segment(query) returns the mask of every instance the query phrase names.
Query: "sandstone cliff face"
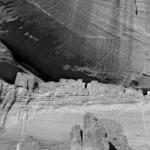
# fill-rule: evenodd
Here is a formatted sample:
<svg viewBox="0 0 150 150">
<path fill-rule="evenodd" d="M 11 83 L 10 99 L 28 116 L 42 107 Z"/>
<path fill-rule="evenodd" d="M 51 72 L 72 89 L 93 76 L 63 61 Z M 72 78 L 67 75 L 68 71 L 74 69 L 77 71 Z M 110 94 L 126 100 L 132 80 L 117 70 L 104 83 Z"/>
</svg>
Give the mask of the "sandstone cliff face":
<svg viewBox="0 0 150 150">
<path fill-rule="evenodd" d="M 25 150 L 29 147 L 33 147 L 45 149 L 68 150 L 78 150 L 92 148 L 96 150 L 99 146 L 102 150 L 106 150 L 110 147 L 115 150 L 128 150 L 127 138 L 134 149 L 140 149 L 144 146 L 143 150 L 149 145 L 149 128 L 147 125 L 149 121 L 149 100 L 150 98 L 148 93 L 144 96 L 141 90 L 136 90 L 130 87 L 126 88 L 122 86 L 110 85 L 99 83 L 94 81 L 86 85 L 82 80 L 77 80 L 79 81 L 61 79 L 60 82 L 53 82 L 45 83 L 33 76 L 21 73 L 17 75 L 16 81 L 14 85 L 10 85 L 3 81 L 0 82 L 1 108 L 1 120 L 0 124 L 1 128 L 0 144 L 3 145 L 4 149 L 8 150 L 8 147 L 12 147 L 13 150 L 17 150 L 15 148 L 25 147 Z M 88 111 L 95 112 L 100 119 L 97 118 L 94 114 L 88 113 L 84 116 L 82 115 Z M 68 144 L 69 133 L 73 125 L 70 138 L 70 144 Z M 28 136 L 33 136 L 33 142 L 29 142 Z M 13 136 L 13 140 L 9 139 L 9 135 Z M 47 144 L 50 140 L 52 144 Z M 125 129 L 125 134 L 124 136 L 123 129 Z M 116 122 L 120 121 L 121 125 Z M 79 125 L 74 126 L 74 125 L 79 123 Z M 48 141 L 44 142 L 45 138 Z M 140 142 L 137 143 L 137 138 Z M 138 136 L 139 133 L 142 136 Z"/>
<path fill-rule="evenodd" d="M 86 0 L 75 0 L 67 1 L 69 0 L 59 1 L 60 0 L 51 1 L 45 0 L 44 2 L 40 0 L 16 1 L 5 1 L 1 0 L 5 14 L 9 8 L 9 2 L 11 3 L 11 12 L 9 12 L 4 24 L 2 24 L 2 30 L 8 30 L 7 34 L 2 34 L 0 39 L 9 47 L 9 49 L 20 63 L 29 70 L 38 76 L 48 81 L 53 80 L 57 81 L 61 78 L 70 78 L 77 79 L 82 78 L 88 82 L 94 79 L 109 83 L 114 82 L 124 82 L 130 84 L 130 80 L 135 80 L 138 84 L 140 86 L 150 87 L 149 82 L 149 66 L 149 22 L 149 2 L 145 0 L 144 1 L 140 0 L 92 0 L 94 1 Z M 37 59 L 32 59 L 34 57 Z"/>
<path fill-rule="evenodd" d="M 85 86 L 85 83 L 80 80 L 74 81 L 76 80 L 70 80 L 62 79 L 58 82 L 50 82 L 46 83 L 42 81 L 34 76 L 29 75 L 22 73 L 18 73 L 16 77 L 15 85 L 10 85 L 5 82 L 1 80 L 0 83 L 0 97 L 2 110 L 3 113 L 1 121 L 1 126 L 3 127 L 5 123 L 5 120 L 10 109 L 15 106 L 19 105 L 24 108 L 31 107 L 37 109 L 43 109 L 51 107 L 56 108 L 66 107 L 87 106 L 97 105 L 102 104 L 106 105 L 115 104 L 132 104 L 145 103 L 149 103 L 150 98 L 149 91 L 146 92 L 146 95 L 143 95 L 143 92 L 141 90 L 137 90 L 133 88 L 129 87 L 126 88 L 120 85 L 120 86 L 115 85 L 98 83 L 97 81 L 93 81 Z M 90 123 L 85 123 L 83 124 L 87 125 Z"/>
<path fill-rule="evenodd" d="M 105 104 L 116 103 L 133 103 L 144 102 L 149 101 L 149 95 L 144 96 L 141 90 L 137 90 L 133 88 L 129 87 L 126 88 L 120 85 L 120 86 L 108 84 L 103 84 L 96 81 L 92 81 L 92 82 L 86 85 L 85 84 L 82 80 L 70 80 L 62 79 L 58 82 L 50 82 L 46 83 L 33 76 L 22 73 L 18 73 L 16 79 L 15 84 L 11 86 L 14 87 L 15 92 L 16 90 L 17 96 L 16 101 L 20 101 L 19 99 L 21 98 L 23 102 L 24 100 L 24 96 L 27 96 L 32 99 L 32 98 L 36 100 L 32 101 L 37 103 L 36 98 L 39 103 L 39 108 L 41 104 L 43 107 L 47 107 L 47 104 L 59 106 L 68 105 L 82 105 L 84 104 L 89 105 L 101 103 Z"/>
<path fill-rule="evenodd" d="M 20 66 L 14 59 L 12 55 L 6 46 L 0 42 L 0 78 L 12 84 L 13 82 L 14 84 L 13 80 L 15 80 L 18 70 L 20 72 L 24 71 L 23 70 Z"/>
<path fill-rule="evenodd" d="M 9 96 L 14 96 L 15 98 L 16 103 L 20 103 L 20 102 L 26 105 L 26 103 L 31 103 L 31 105 L 35 103 L 38 107 L 42 107 L 44 108 L 50 106 L 54 106 L 58 107 L 70 105 L 75 106 L 89 105 L 98 104 L 110 104 L 133 103 L 138 103 L 145 102 L 145 103 L 149 101 L 149 91 L 147 91 L 146 95 L 143 95 L 143 93 L 141 89 L 137 90 L 131 87 L 127 87 L 108 84 L 103 84 L 96 81 L 92 81 L 91 83 L 86 84 L 80 80 L 74 81 L 76 80 L 70 80 L 62 79 L 58 82 L 49 82 L 47 83 L 43 82 L 39 79 L 34 76 L 22 73 L 18 73 L 16 77 L 16 80 L 14 85 L 10 85 L 5 82 L 1 80 L 0 85 L 1 102 L 4 106 L 6 102 L 10 102 L 10 103 L 14 101 L 11 97 L 9 101 Z M 10 93 L 15 92 L 12 94 Z"/>
<path fill-rule="evenodd" d="M 150 146 L 149 132 L 150 130 L 148 125 L 150 122 L 149 118 L 150 82 L 150 61 L 149 57 L 150 53 L 150 34 L 149 11 L 150 5 L 149 0 L 62 0 L 64 1 L 56 0 L 52 1 L 46 0 L 0 0 L 0 39 L 4 45 L 0 45 L 0 77 L 15 85 L 10 85 L 0 80 L 0 105 L 1 109 L 0 126 L 0 146 L 5 150 L 40 150 L 55 150 L 126 150 L 130 149 L 129 144 L 133 149 L 140 150 L 147 150 Z M 46 83 L 35 77 L 27 74 L 17 73 L 18 71 L 22 71 L 12 57 L 28 70 L 37 76 L 47 81 L 60 81 L 58 82 L 48 82 Z M 61 141 L 68 138 L 71 127 L 75 124 L 80 124 L 73 127 L 71 131 L 70 144 Z M 88 112 L 84 117 L 84 122 L 82 116 L 88 110 L 95 112 L 100 119 Z M 105 84 L 97 82 L 96 80 L 109 83 L 124 83 L 118 86 L 111 84 Z M 57 142 L 48 143 L 54 138 Z M 128 136 L 130 144 L 126 141 Z M 82 79 L 89 83 L 87 85 Z M 50 140 L 46 143 L 44 139 Z M 72 78 L 71 80 L 62 78 Z"/>
</svg>

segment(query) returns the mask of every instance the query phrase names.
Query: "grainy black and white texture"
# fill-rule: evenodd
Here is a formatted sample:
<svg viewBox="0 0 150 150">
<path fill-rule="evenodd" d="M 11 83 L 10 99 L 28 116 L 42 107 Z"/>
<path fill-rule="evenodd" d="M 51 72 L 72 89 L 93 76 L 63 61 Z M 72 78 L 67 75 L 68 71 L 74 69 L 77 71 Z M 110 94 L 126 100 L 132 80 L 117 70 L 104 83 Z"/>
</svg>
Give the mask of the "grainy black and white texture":
<svg viewBox="0 0 150 150">
<path fill-rule="evenodd" d="M 0 150 L 150 150 L 150 84 L 150 4 L 149 0 L 0 0 Z"/>
</svg>

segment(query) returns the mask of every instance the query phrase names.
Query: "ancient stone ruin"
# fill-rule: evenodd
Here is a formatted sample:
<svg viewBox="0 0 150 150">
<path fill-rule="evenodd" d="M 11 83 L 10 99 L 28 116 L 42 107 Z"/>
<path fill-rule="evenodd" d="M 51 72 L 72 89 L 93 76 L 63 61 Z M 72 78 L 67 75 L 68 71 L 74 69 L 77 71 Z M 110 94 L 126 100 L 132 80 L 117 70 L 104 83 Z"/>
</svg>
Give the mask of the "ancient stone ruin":
<svg viewBox="0 0 150 150">
<path fill-rule="evenodd" d="M 76 125 L 72 128 L 71 135 L 71 150 L 113 150 L 131 150 L 127 141 L 127 139 L 123 132 L 123 130 L 120 124 L 115 121 L 106 119 L 97 119 L 95 115 L 91 113 L 86 113 L 84 116 L 84 126 L 85 127 L 81 128 L 80 125 Z"/>
</svg>

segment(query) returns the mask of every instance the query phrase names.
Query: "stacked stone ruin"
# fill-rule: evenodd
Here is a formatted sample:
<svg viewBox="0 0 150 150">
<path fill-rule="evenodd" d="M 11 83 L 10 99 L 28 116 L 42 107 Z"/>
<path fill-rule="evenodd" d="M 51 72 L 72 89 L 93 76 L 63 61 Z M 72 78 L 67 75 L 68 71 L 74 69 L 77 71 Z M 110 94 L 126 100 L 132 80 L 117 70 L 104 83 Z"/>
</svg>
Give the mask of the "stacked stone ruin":
<svg viewBox="0 0 150 150">
<path fill-rule="evenodd" d="M 76 125 L 72 128 L 71 135 L 71 150 L 131 150 L 128 144 L 126 136 L 124 134 L 123 130 L 121 126 L 118 122 L 112 120 L 104 119 L 97 119 L 95 115 L 91 113 L 86 113 L 84 116 L 84 124 L 83 129 L 80 125 Z"/>
</svg>

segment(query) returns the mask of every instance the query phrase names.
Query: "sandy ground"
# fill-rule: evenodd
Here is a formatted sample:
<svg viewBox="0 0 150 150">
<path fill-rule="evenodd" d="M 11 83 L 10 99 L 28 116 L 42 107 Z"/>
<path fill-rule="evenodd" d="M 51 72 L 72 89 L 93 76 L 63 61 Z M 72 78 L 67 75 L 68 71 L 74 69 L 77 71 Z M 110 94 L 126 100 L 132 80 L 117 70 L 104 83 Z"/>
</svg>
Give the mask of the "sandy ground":
<svg viewBox="0 0 150 150">
<path fill-rule="evenodd" d="M 130 147 L 136 150 L 146 150 L 150 149 L 150 104 L 119 104 L 115 105 L 98 105 L 75 107 L 63 107 L 55 109 L 53 108 L 45 109 L 41 109 L 35 112 L 31 110 L 28 113 L 27 121 L 25 126 L 24 135 L 31 135 L 39 139 L 49 141 L 53 140 L 62 141 L 68 141 L 70 135 L 70 131 L 72 127 L 76 124 L 82 125 L 84 113 L 88 112 L 92 112 L 99 118 L 107 118 L 112 119 L 118 121 L 122 125 L 124 132 L 127 137 Z M 14 107 L 9 113 L 5 126 L 5 131 L 1 134 L 1 138 L 0 140 L 5 139 L 10 139 L 15 141 L 18 138 L 19 132 L 18 118 L 19 110 Z"/>
</svg>

